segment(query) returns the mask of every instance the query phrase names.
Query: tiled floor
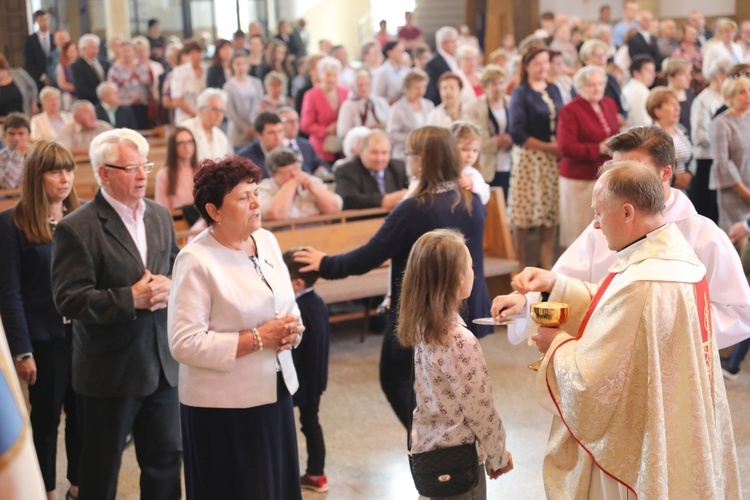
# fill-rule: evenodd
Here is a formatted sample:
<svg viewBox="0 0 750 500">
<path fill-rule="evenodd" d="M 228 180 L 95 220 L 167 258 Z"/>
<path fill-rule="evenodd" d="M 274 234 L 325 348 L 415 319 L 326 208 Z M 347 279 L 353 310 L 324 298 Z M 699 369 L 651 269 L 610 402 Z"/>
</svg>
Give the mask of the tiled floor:
<svg viewBox="0 0 750 500">
<path fill-rule="evenodd" d="M 359 323 L 350 323 L 335 327 L 331 347 L 329 387 L 322 400 L 321 418 L 327 445 L 327 473 L 331 489 L 327 495 L 305 492 L 304 499 L 346 499 L 418 499 L 409 474 L 406 453 L 406 434 L 385 400 L 378 383 L 378 364 L 381 336 L 368 335 L 363 343 L 359 343 Z M 514 454 L 515 470 L 495 481 L 488 481 L 488 498 L 521 499 L 544 499 L 541 466 L 551 418 L 536 402 L 533 395 L 534 374 L 525 367 L 528 363 L 538 358 L 538 352 L 527 345 L 513 346 L 507 340 L 502 329 L 496 334 L 485 339 L 482 343 L 491 376 L 496 405 L 505 425 L 508 437 L 508 449 Z M 735 425 L 735 436 L 745 496 L 750 496 L 750 425 L 745 414 L 750 411 L 750 365 L 746 365 L 747 372 L 742 373 L 737 381 L 726 383 Z M 118 499 L 134 500 L 139 498 L 138 471 L 133 449 L 129 447 L 124 456 L 120 478 Z M 61 440 L 58 464 L 59 492 L 66 492 L 64 446 Z M 304 440 L 299 434 L 300 455 L 305 457 Z"/>
</svg>

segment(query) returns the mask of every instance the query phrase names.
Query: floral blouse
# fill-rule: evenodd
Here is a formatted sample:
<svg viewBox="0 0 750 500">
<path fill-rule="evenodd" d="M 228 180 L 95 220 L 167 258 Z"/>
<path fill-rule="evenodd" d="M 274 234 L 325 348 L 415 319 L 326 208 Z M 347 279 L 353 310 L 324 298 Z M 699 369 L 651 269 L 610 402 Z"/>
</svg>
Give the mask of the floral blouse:
<svg viewBox="0 0 750 500">
<path fill-rule="evenodd" d="M 479 340 L 468 330 L 460 316 L 456 313 L 448 336 L 450 340 L 447 344 L 437 346 L 424 344 L 417 345 L 414 350 L 414 387 L 417 405 L 413 415 L 412 434 L 412 453 L 416 453 L 473 442 L 477 442 L 477 449 L 480 460 L 493 470 L 506 466 L 505 441 L 506 434 L 501 420 L 495 408 L 487 369 Z"/>
<path fill-rule="evenodd" d="M 148 93 L 150 85 L 150 72 L 148 66 L 140 62 L 136 62 L 135 68 L 132 70 L 126 67 L 120 62 L 115 62 L 110 69 L 108 75 L 108 80 L 118 86 L 120 93 L 120 102 L 122 106 L 137 105 L 144 105 L 148 104 Z"/>
</svg>

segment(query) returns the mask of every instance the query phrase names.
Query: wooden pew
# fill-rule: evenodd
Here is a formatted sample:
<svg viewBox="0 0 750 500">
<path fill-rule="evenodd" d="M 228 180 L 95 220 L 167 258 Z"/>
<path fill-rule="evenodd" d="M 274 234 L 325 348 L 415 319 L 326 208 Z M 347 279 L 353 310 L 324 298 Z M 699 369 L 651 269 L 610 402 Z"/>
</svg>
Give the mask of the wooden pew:
<svg viewBox="0 0 750 500">
<path fill-rule="evenodd" d="M 329 254 L 339 254 L 356 248 L 367 242 L 381 226 L 387 213 L 383 209 L 348 210 L 336 215 L 323 215 L 291 220 L 263 222 L 263 227 L 274 232 L 282 252 L 290 248 L 301 246 L 310 246 Z M 509 291 L 509 277 L 518 270 L 519 265 L 516 260 L 509 229 L 502 190 L 493 188 L 488 204 L 484 240 L 485 255 L 484 262 L 485 276 L 491 296 Z M 387 293 L 389 283 L 387 263 L 361 276 L 351 276 L 341 280 L 330 280 L 320 279 L 316 284 L 316 290 L 328 304 L 372 297 Z M 331 318 L 332 322 L 357 318 L 366 317 L 373 311 L 366 310 L 361 313 L 353 313 Z M 179 245 L 184 246 L 188 238 L 197 232 L 177 231 Z"/>
<path fill-rule="evenodd" d="M 16 188 L 14 189 L 0 189 L 0 212 L 1 212 L 13 207 L 17 204 L 21 194 L 21 188 Z"/>
</svg>

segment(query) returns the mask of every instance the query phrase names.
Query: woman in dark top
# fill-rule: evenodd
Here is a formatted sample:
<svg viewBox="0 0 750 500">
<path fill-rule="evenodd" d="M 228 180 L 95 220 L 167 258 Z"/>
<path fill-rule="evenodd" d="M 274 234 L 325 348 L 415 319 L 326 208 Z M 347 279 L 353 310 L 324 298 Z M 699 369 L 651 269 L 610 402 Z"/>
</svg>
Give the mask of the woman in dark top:
<svg viewBox="0 0 750 500">
<path fill-rule="evenodd" d="M 231 61 L 234 54 L 234 50 L 230 41 L 223 39 L 219 39 L 215 46 L 215 52 L 213 58 L 213 64 L 207 69 L 206 84 L 207 88 L 215 88 L 222 89 L 227 80 L 232 77 Z"/>
<path fill-rule="evenodd" d="M 531 48 L 522 57 L 520 69 L 521 83 L 512 93 L 509 111 L 509 132 L 513 140 L 512 159 L 508 205 L 508 213 L 517 257 L 522 265 L 535 265 L 524 261 L 527 248 L 528 231 L 534 227 L 541 230 L 539 254 L 541 268 L 550 269 L 553 263 L 554 238 L 559 219 L 558 162 L 559 155 L 555 137 L 557 117 L 562 104 L 562 98 L 557 86 L 547 82 L 550 63 L 549 51 L 538 48 Z"/>
<path fill-rule="evenodd" d="M 479 338 L 492 332 L 491 328 L 472 324 L 473 319 L 489 315 L 490 299 L 484 276 L 483 238 L 486 212 L 478 198 L 469 191 L 461 190 L 457 183 L 462 167 L 456 141 L 447 128 L 427 126 L 413 130 L 406 138 L 406 151 L 409 168 L 419 180 L 419 185 L 412 197 L 406 199 L 391 212 L 380 229 L 366 245 L 338 256 L 328 256 L 310 247 L 295 254 L 296 261 L 310 264 L 300 271 L 317 270 L 324 279 L 338 279 L 366 273 L 390 259 L 392 263 L 391 278 L 392 306 L 388 313 L 386 332 L 384 336 L 380 365 L 380 383 L 386 397 L 404 426 L 412 409 L 410 379 L 411 351 L 400 346 L 395 334 L 395 326 L 401 289 L 401 280 L 412 244 L 422 235 L 437 228 L 455 228 L 463 233 L 472 258 L 475 275 L 473 288 L 463 315 L 468 328 Z M 435 272 L 454 272 L 450 269 L 439 269 Z"/>
<path fill-rule="evenodd" d="M 31 147 L 26 158 L 22 195 L 16 207 L 0 213 L 0 295 L 0 314 L 18 377 L 29 384 L 30 414 L 34 443 L 46 489 L 49 498 L 55 498 L 57 434 L 62 407 L 66 408 L 66 424 L 65 435 L 68 467 L 67 476 L 71 486 L 66 498 L 76 498 L 78 491 L 78 461 L 81 445 L 76 419 L 75 398 L 71 384 L 72 327 L 56 310 L 53 300 L 51 286 L 51 241 L 55 225 L 63 216 L 80 206 L 73 188 L 75 162 L 69 150 L 56 142 L 40 140 Z"/>
<path fill-rule="evenodd" d="M 37 112 L 36 98 L 37 94 L 37 89 L 36 84 L 29 74 L 21 68 L 10 68 L 7 60 L 4 55 L 0 51 L 0 117 L 6 116 L 12 112 L 20 112 L 30 116 Z"/>
</svg>

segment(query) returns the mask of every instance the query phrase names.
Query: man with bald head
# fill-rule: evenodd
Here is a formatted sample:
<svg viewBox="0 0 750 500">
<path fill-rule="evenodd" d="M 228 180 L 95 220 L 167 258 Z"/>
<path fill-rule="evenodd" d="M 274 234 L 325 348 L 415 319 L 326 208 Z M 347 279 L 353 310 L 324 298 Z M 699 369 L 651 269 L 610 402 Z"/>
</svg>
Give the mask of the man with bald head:
<svg viewBox="0 0 750 500">
<path fill-rule="evenodd" d="M 513 279 L 513 287 L 520 291 L 548 291 L 570 306 L 570 318 L 563 329 L 542 327 L 532 338 L 545 355 L 537 377 L 537 396 L 542 406 L 554 415 L 544 465 L 544 480 L 547 498 L 647 498 L 740 498 L 741 492 L 732 425 L 711 319 L 705 268 L 677 226 L 664 219 L 664 191 L 658 173 L 637 161 L 623 161 L 608 163 L 593 190 L 594 227 L 601 232 L 616 257 L 606 277 L 596 284 L 541 269 L 527 268 Z"/>
<path fill-rule="evenodd" d="M 391 158 L 391 144 L 385 132 L 376 130 L 371 132 L 363 141 L 363 149 L 361 153 L 339 167 L 335 171 L 336 193 L 343 197 L 344 209 L 356 209 L 380 207 L 391 210 L 404 198 L 408 184 L 408 178 L 403 162 Z"/>
<path fill-rule="evenodd" d="M 78 100 L 73 103 L 71 110 L 74 120 L 72 123 L 67 124 L 62 127 L 58 136 L 58 142 L 69 148 L 74 155 L 84 155 L 88 154 L 90 145 L 93 139 L 101 133 L 112 129 L 112 126 L 107 122 L 97 119 L 96 111 L 94 106 L 91 102 L 84 100 Z"/>
</svg>

